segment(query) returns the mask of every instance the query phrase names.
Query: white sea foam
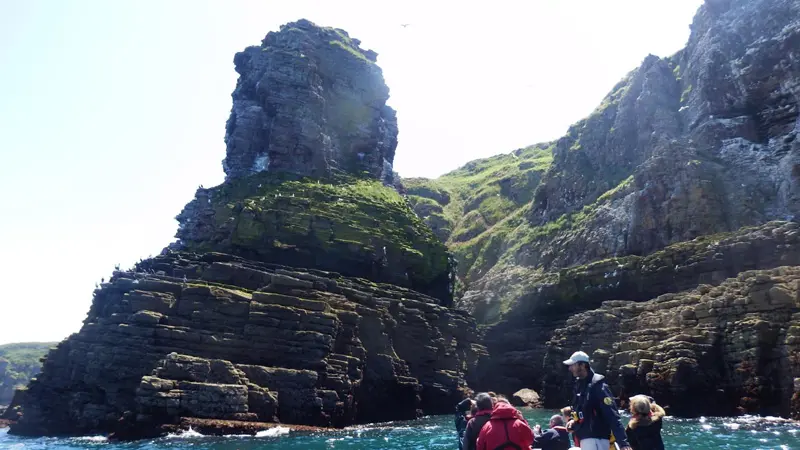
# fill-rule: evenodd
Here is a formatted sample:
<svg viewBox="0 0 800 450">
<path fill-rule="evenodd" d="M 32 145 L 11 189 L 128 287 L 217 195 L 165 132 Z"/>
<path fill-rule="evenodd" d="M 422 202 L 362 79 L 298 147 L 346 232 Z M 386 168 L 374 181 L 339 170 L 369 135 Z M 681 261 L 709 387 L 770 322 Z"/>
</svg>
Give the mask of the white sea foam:
<svg viewBox="0 0 800 450">
<path fill-rule="evenodd" d="M 326 440 L 327 443 L 331 443 L 338 442 L 346 440 L 353 439 L 353 436 L 342 436 L 344 437 L 336 438 L 331 438 Z"/>
<path fill-rule="evenodd" d="M 278 426 L 278 427 L 271 428 L 257 432 L 255 437 L 259 438 L 266 437 L 274 437 L 286 435 L 290 433 L 291 429 L 287 427 Z"/>
<path fill-rule="evenodd" d="M 105 442 L 109 439 L 105 436 L 98 435 L 96 436 L 88 436 L 78 437 L 74 439 L 80 441 L 95 442 Z"/>
<path fill-rule="evenodd" d="M 194 430 L 190 426 L 188 430 L 183 430 L 178 433 L 171 433 L 166 436 L 166 438 L 171 439 L 186 439 L 204 437 L 202 434 Z"/>
</svg>

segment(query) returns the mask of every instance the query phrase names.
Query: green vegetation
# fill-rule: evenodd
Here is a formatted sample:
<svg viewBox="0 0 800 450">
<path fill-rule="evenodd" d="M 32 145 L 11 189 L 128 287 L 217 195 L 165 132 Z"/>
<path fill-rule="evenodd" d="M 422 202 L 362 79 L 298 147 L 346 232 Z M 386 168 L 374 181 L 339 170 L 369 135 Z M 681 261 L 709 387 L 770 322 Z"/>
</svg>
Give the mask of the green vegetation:
<svg viewBox="0 0 800 450">
<path fill-rule="evenodd" d="M 692 91 L 693 87 L 690 83 L 682 93 L 680 101 L 681 103 L 685 103 L 688 99 L 688 98 Z"/>
<path fill-rule="evenodd" d="M 366 56 L 357 49 L 351 46 L 344 42 L 337 40 L 332 40 L 328 43 L 333 46 L 339 47 L 361 60 L 368 63 L 372 64 L 373 62 L 369 60 Z"/>
<path fill-rule="evenodd" d="M 393 188 L 382 185 L 379 181 L 340 175 L 325 180 L 299 177 L 288 174 L 266 172 L 226 183 L 212 190 L 208 206 L 213 212 L 212 231 L 197 240 L 188 234 L 180 236 L 193 251 L 221 251 L 264 261 L 298 267 L 316 267 L 349 275 L 391 282 L 426 292 L 446 278 L 448 270 L 448 252 L 444 245 L 409 207 L 407 203 Z M 185 222 L 182 227 L 195 232 L 200 225 Z"/>
<path fill-rule="evenodd" d="M 331 31 L 337 35 L 342 42 L 349 46 L 353 47 L 357 46 L 353 43 L 351 39 L 344 30 L 339 29 L 330 27 L 326 27 L 328 28 L 324 28 L 328 31 Z"/>
<path fill-rule="evenodd" d="M 49 341 L 48 343 L 16 343 L 0 345 L 0 405 L 8 404 L 11 400 L 14 389 L 25 386 L 31 378 L 37 374 L 41 368 L 41 363 L 40 359 L 45 355 L 50 348 L 57 344 Z"/>
<path fill-rule="evenodd" d="M 596 149 L 586 146 L 605 145 L 604 129 L 609 135 L 618 132 L 614 128 L 616 112 L 620 103 L 630 95 L 637 69 L 618 82 L 590 116 L 573 124 L 560 144 L 567 150 L 561 165 L 551 168 L 556 143 L 539 144 L 507 154 L 474 161 L 435 180 L 421 179 L 404 180 L 416 212 L 428 223 L 446 221 L 438 226 L 437 234 L 445 240 L 458 261 L 458 275 L 465 285 L 478 280 L 496 265 L 501 270 L 540 259 L 536 255 L 553 250 L 552 240 L 564 241 L 579 237 L 593 221 L 602 205 L 628 193 L 633 183 L 632 168 L 622 165 L 608 165 L 599 168 L 588 154 Z M 575 195 L 586 200 L 584 205 L 566 204 L 560 216 L 541 223 L 533 217 L 535 207 L 540 213 L 538 196 L 546 197 L 551 194 L 538 187 L 546 172 L 549 186 L 564 186 L 576 184 Z M 558 204 L 560 199 L 549 199 Z M 593 135 L 584 135 L 590 129 Z M 539 267 L 530 267 L 535 273 Z"/>
<path fill-rule="evenodd" d="M 632 185 L 635 177 L 631 175 L 618 184 L 617 186 L 607 191 L 600 196 L 595 203 L 598 204 L 602 203 L 614 197 L 618 193 L 623 191 Z"/>
<path fill-rule="evenodd" d="M 406 186 L 410 195 L 427 198 L 439 204 L 443 217 L 452 224 L 453 233 L 450 239 L 453 242 L 462 242 L 474 238 L 475 234 L 468 231 L 481 227 L 487 228 L 493 226 L 532 200 L 533 193 L 541 178 L 552 162 L 552 146 L 548 144 L 539 144 L 510 153 L 474 161 L 435 180 L 417 178 L 404 180 Z"/>
<path fill-rule="evenodd" d="M 496 263 L 505 247 L 505 236 L 512 230 L 525 222 L 524 217 L 542 176 L 552 164 L 554 143 L 546 143 L 523 148 L 511 153 L 474 161 L 435 180 L 416 178 L 404 180 L 412 206 L 450 247 L 459 262 L 458 274 L 465 278 L 474 266 L 476 276 Z"/>
<path fill-rule="evenodd" d="M 448 245 L 458 259 L 458 274 L 468 283 L 482 276 L 491 268 L 499 263 L 505 266 L 513 265 L 517 256 L 522 249 L 553 238 L 559 234 L 572 234 L 584 229 L 594 216 L 600 206 L 628 193 L 634 181 L 634 176 L 629 176 L 603 194 L 593 203 L 585 206 L 580 210 L 562 215 L 556 219 L 540 225 L 534 225 L 527 218 L 530 208 L 530 199 L 536 186 L 532 186 L 524 204 L 518 205 L 495 223 L 488 224 L 478 210 L 472 210 L 464 215 L 460 221 L 457 229 L 449 240 Z M 431 180 L 426 180 L 424 185 L 417 180 L 414 185 L 417 191 L 421 185 L 431 189 Z M 447 211 L 448 205 L 442 208 Z"/>
<path fill-rule="evenodd" d="M 605 97 L 599 106 L 590 114 L 589 118 L 603 114 L 609 107 L 616 107 L 621 100 L 628 91 L 630 87 L 630 80 L 635 71 L 632 71 L 612 89 L 611 93 Z M 584 120 L 578 123 L 581 124 L 586 122 Z M 578 144 L 578 150 L 580 149 L 580 145 Z"/>
</svg>

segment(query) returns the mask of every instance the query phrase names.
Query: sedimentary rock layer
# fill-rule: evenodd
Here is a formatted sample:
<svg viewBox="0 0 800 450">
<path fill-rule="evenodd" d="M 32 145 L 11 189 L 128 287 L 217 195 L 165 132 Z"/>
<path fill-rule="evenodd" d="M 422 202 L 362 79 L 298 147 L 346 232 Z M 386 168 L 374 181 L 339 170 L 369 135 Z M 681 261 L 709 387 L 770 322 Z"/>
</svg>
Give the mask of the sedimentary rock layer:
<svg viewBox="0 0 800 450">
<path fill-rule="evenodd" d="M 553 373 L 564 376 L 564 368 L 544 367 L 542 363 L 547 349 L 544 345 L 573 315 L 600 307 L 603 301 L 614 300 L 645 301 L 663 294 L 691 289 L 701 284 L 716 285 L 743 272 L 751 270 L 800 265 L 800 225 L 793 222 L 773 222 L 732 233 L 702 238 L 670 246 L 646 257 L 630 256 L 605 260 L 552 273 L 539 274 L 534 280 L 519 280 L 522 289 L 530 289 L 530 293 L 522 297 L 510 309 L 517 313 L 486 329 L 485 342 L 492 356 L 493 372 L 489 384 L 503 392 L 513 392 L 526 386 L 540 386 L 545 376 Z M 478 313 L 491 304 L 476 305 Z"/>
<path fill-rule="evenodd" d="M 474 322 L 467 314 L 441 307 L 436 299 L 399 287 L 343 277 L 331 272 L 297 269 L 251 262 L 231 255 L 169 253 L 140 263 L 133 272 L 118 272 L 97 291 L 83 329 L 58 345 L 47 357 L 42 372 L 24 393 L 24 415 L 11 431 L 20 434 L 78 434 L 115 431 L 142 436 L 164 424 L 178 424 L 183 417 L 258 422 L 278 421 L 296 424 L 339 426 L 359 422 L 416 418 L 421 413 L 447 413 L 468 388 L 464 380 L 476 376 L 478 363 L 487 353 L 477 342 Z"/>
<path fill-rule="evenodd" d="M 623 399 L 638 393 L 652 394 L 674 414 L 686 416 L 749 413 L 789 416 L 800 412 L 792 406 L 792 399 L 800 395 L 796 387 L 800 371 L 800 268 L 796 266 L 763 271 L 747 271 L 716 286 L 702 285 L 696 289 L 673 294 L 666 294 L 648 302 L 607 301 L 600 308 L 575 315 L 557 330 L 549 342 L 544 364 L 548 373 L 543 384 L 548 405 L 566 405 L 570 388 L 561 363 L 575 349 L 581 348 L 591 352 L 593 362 Z"/>
</svg>

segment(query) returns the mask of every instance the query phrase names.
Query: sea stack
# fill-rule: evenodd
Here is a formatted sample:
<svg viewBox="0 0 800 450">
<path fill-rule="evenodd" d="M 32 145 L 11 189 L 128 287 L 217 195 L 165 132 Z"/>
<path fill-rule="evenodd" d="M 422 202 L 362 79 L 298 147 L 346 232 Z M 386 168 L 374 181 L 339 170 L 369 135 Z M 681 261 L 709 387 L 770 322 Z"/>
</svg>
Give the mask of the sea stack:
<svg viewBox="0 0 800 450">
<path fill-rule="evenodd" d="M 268 34 L 260 46 L 249 47 L 235 56 L 234 63 L 240 77 L 233 95 L 233 108 L 226 127 L 225 184 L 201 190 L 178 216 L 178 239 L 158 256 L 142 261 L 130 270 L 118 270 L 97 290 L 82 329 L 65 340 L 47 355 L 41 374 L 17 395 L 16 422 L 10 433 L 29 435 L 80 435 L 111 432 L 122 438 L 159 435 L 185 423 L 217 430 L 252 432 L 262 421 L 330 427 L 386 420 L 411 419 L 420 415 L 448 412 L 469 388 L 467 382 L 477 376 L 477 366 L 487 355 L 478 338 L 474 321 L 467 313 L 453 310 L 449 252 L 392 186 L 392 163 L 397 142 L 395 112 L 385 104 L 389 94 L 373 51 L 365 51 L 346 32 L 300 20 Z"/>
</svg>

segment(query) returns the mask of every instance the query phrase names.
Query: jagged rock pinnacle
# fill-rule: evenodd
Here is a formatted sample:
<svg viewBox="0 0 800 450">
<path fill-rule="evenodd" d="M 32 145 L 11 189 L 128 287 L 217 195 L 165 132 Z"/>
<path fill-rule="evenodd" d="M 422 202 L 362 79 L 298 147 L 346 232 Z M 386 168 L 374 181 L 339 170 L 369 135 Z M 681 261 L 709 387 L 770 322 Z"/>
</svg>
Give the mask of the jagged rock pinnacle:
<svg viewBox="0 0 800 450">
<path fill-rule="evenodd" d="M 251 46 L 235 55 L 234 64 L 240 76 L 233 94 L 233 106 L 226 128 L 227 155 L 222 163 L 228 180 L 264 171 L 281 171 L 321 177 L 336 171 L 379 179 L 389 184 L 393 178 L 392 167 L 398 132 L 395 111 L 386 105 L 389 93 L 380 68 L 375 64 L 377 53 L 359 48 L 360 41 L 349 37 L 343 30 L 318 26 L 305 19 L 282 26 L 279 32 L 269 32 L 259 46 Z"/>
</svg>

